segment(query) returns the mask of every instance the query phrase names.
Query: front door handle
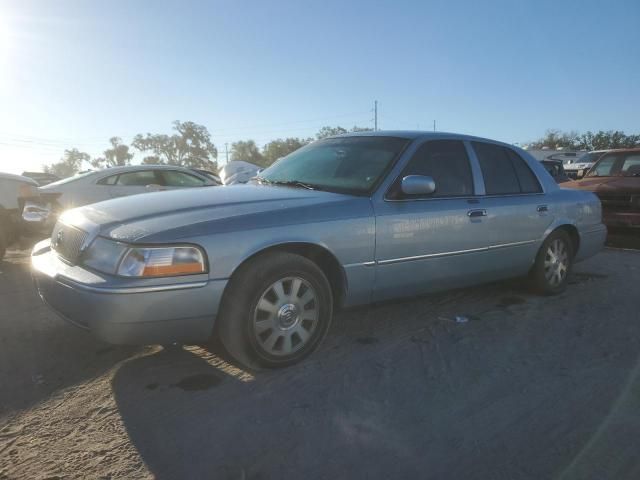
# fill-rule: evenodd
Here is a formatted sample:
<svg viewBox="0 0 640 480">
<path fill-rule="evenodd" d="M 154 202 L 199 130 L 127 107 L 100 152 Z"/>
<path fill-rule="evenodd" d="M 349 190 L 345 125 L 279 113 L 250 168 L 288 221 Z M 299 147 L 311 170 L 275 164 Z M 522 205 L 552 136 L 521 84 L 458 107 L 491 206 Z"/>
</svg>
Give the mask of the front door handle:
<svg viewBox="0 0 640 480">
<path fill-rule="evenodd" d="M 546 205 L 539 205 L 538 207 L 537 205 L 537 210 L 539 213 L 543 213 L 548 212 L 548 206 Z"/>
<path fill-rule="evenodd" d="M 487 211 L 484 209 L 478 209 L 474 210 L 469 210 L 467 214 L 470 218 L 484 217 L 487 216 Z"/>
</svg>

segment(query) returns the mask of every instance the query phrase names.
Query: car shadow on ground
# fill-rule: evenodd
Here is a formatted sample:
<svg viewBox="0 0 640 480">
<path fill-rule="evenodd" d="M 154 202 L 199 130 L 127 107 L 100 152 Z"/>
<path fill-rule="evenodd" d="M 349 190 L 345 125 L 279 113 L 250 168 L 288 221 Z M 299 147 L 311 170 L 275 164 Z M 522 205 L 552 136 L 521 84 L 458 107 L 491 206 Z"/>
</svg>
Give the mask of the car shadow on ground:
<svg viewBox="0 0 640 480">
<path fill-rule="evenodd" d="M 52 395 L 57 391 L 81 383 L 110 369 L 120 361 L 133 355 L 140 348 L 117 348 L 95 340 L 89 333 L 67 324 L 43 304 L 34 291 L 27 262 L 19 256 L 10 254 L 6 260 L 0 263 L 0 418 L 26 408 Z"/>
<path fill-rule="evenodd" d="M 153 476 L 158 479 L 191 478 L 413 478 L 549 478 L 568 468 L 566 478 L 579 478 L 585 463 L 571 463 L 593 443 L 593 433 L 607 423 L 617 399 L 624 398 L 634 352 L 623 356 L 601 351 L 604 344 L 620 345 L 622 337 L 596 323 L 590 325 L 561 321 L 568 314 L 558 306 L 564 297 L 547 298 L 530 296 L 522 287 L 502 283 L 348 311 L 339 314 L 322 348 L 301 364 L 282 370 L 251 372 L 240 369 L 218 352 L 201 347 L 170 348 L 123 362 L 111 381 L 116 403 L 130 439 Z M 570 290 L 601 284 L 607 277 L 581 272 L 573 278 Z M 608 362 L 617 365 L 608 376 L 594 376 L 597 367 Z M 604 458 L 600 450 L 590 453 L 588 458 Z M 627 447 L 624 455 L 635 455 Z"/>
</svg>

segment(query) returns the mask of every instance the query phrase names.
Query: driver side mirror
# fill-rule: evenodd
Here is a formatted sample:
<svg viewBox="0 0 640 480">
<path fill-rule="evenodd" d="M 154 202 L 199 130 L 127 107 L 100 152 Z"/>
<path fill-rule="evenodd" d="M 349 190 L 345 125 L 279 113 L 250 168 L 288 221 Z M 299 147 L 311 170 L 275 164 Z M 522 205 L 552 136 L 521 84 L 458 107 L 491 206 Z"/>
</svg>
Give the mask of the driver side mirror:
<svg viewBox="0 0 640 480">
<path fill-rule="evenodd" d="M 434 193 L 436 190 L 436 185 L 434 180 L 431 176 L 415 175 L 408 175 L 403 178 L 401 182 L 401 189 L 403 194 L 408 195 L 428 195 Z"/>
</svg>

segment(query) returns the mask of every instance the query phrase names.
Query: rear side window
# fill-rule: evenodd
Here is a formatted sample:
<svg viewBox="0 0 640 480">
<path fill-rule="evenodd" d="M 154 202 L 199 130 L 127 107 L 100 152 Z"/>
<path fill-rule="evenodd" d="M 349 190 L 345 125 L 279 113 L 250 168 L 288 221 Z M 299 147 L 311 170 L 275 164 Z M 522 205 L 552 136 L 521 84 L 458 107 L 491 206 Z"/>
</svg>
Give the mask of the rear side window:
<svg viewBox="0 0 640 480">
<path fill-rule="evenodd" d="M 509 149 L 497 145 L 478 142 L 471 142 L 478 158 L 484 179 L 486 195 L 498 195 L 528 193 L 536 193 L 541 192 L 541 188 L 535 176 L 523 160 L 514 152 Z"/>
<path fill-rule="evenodd" d="M 137 171 L 128 173 L 120 174 L 116 183 L 116 185 L 121 186 L 145 186 L 150 185 L 159 184 L 154 171 L 150 170 L 145 170 L 141 171 Z"/>
<path fill-rule="evenodd" d="M 505 150 L 511 161 L 516 173 L 520 187 L 521 193 L 540 193 L 542 190 L 540 185 L 535 175 L 523 159 L 513 150 L 505 148 Z"/>
<path fill-rule="evenodd" d="M 118 175 L 113 175 L 108 177 L 100 179 L 97 183 L 97 184 L 102 185 L 113 185 L 117 182 Z"/>
<path fill-rule="evenodd" d="M 621 173 L 627 176 L 640 176 L 640 154 L 636 153 L 637 154 L 631 154 L 626 157 L 622 166 Z"/>
<path fill-rule="evenodd" d="M 204 186 L 204 180 L 192 175 L 177 171 L 171 170 L 164 170 L 159 172 L 162 177 L 163 177 L 165 186 L 174 187 L 189 187 Z"/>
<path fill-rule="evenodd" d="M 435 180 L 436 190 L 430 197 L 470 196 L 474 194 L 472 174 L 468 157 L 463 142 L 454 140 L 433 140 L 422 145 L 413 156 L 401 177 L 409 175 L 419 175 L 430 176 Z"/>
</svg>

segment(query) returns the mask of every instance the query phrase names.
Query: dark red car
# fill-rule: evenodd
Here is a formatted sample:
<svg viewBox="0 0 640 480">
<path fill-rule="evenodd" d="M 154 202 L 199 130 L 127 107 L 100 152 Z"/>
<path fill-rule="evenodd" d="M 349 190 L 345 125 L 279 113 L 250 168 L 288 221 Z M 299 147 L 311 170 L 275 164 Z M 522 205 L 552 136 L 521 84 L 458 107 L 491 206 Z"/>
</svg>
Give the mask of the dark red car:
<svg viewBox="0 0 640 480">
<path fill-rule="evenodd" d="M 603 221 L 609 227 L 640 228 L 640 147 L 631 149 L 611 150 L 603 154 L 596 163 L 581 180 L 564 183 L 561 187 L 593 191 L 601 200 L 603 212 Z"/>
</svg>

